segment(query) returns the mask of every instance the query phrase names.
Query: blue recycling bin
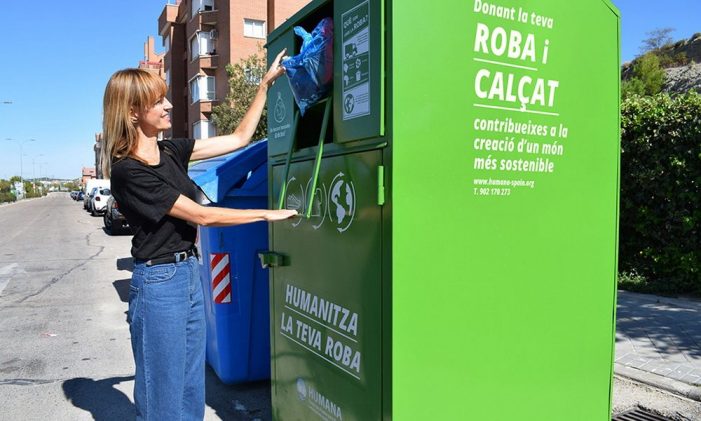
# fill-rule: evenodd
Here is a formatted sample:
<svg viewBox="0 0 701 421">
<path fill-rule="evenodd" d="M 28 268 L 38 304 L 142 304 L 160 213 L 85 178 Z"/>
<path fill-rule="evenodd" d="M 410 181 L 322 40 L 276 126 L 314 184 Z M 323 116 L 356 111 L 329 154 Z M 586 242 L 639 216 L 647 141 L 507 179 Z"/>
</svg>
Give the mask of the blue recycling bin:
<svg viewBox="0 0 701 421">
<path fill-rule="evenodd" d="M 207 361 L 224 383 L 231 384 L 270 378 L 270 340 L 268 271 L 261 267 L 256 253 L 268 249 L 268 234 L 266 222 L 229 227 L 200 227 L 198 239 L 200 254 L 200 270 L 204 293 L 207 328 Z M 267 208 L 267 141 L 260 141 L 232 154 L 192 164 L 188 174 L 202 189 L 212 202 L 211 206 L 245 209 Z"/>
</svg>

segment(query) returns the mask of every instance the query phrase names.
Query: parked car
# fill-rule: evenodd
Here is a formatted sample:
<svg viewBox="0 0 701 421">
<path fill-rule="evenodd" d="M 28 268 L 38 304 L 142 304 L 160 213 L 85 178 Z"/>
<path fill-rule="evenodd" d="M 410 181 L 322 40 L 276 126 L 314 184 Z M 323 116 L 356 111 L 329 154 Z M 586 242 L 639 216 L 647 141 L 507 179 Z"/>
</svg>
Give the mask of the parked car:
<svg viewBox="0 0 701 421">
<path fill-rule="evenodd" d="M 119 206 L 114 197 L 110 196 L 108 200 L 107 199 L 106 211 L 103 217 L 104 224 L 106 232 L 110 235 L 116 235 L 119 233 L 127 233 L 132 234 L 133 230 L 124 216 L 119 210 Z"/>
<path fill-rule="evenodd" d="M 83 201 L 84 199 L 84 192 L 80 191 L 78 193 L 77 191 L 76 199 L 74 200 L 79 201 Z"/>
<path fill-rule="evenodd" d="M 96 188 L 101 189 L 106 188 L 110 188 L 110 179 L 91 179 L 87 181 L 85 188 L 85 196 L 90 196 L 91 192 Z M 90 206 L 90 200 L 92 197 L 84 198 L 84 207 L 87 211 L 91 211 Z"/>
<path fill-rule="evenodd" d="M 70 193 L 70 197 L 74 200 L 78 200 L 78 195 L 79 191 L 71 191 Z"/>
<path fill-rule="evenodd" d="M 94 195 L 98 188 L 94 187 L 90 190 L 86 190 L 86 193 L 84 197 L 84 209 L 92 213 L 91 204 L 92 206 L 92 196 Z"/>
<path fill-rule="evenodd" d="M 94 193 L 92 195 L 90 207 L 90 211 L 93 216 L 105 213 L 107 201 L 111 196 L 111 193 L 109 188 L 96 188 Z"/>
</svg>

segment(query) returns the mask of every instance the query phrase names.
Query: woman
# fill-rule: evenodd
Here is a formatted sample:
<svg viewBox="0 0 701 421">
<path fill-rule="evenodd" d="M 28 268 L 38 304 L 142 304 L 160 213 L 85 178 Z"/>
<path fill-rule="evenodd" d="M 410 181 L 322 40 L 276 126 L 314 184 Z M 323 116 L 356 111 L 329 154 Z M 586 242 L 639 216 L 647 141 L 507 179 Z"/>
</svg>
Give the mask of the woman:
<svg viewBox="0 0 701 421">
<path fill-rule="evenodd" d="M 285 71 L 279 64 L 283 50 L 263 78 L 250 108 L 233 134 L 200 140 L 180 139 L 157 141 L 158 133 L 171 127 L 169 111 L 172 107 L 166 98 L 166 85 L 160 77 L 139 69 L 128 69 L 116 72 L 108 82 L 104 98 L 102 163 L 105 176 L 111 178 L 112 193 L 130 224 L 135 228 L 131 251 L 135 262 L 130 289 L 128 319 L 136 368 L 134 396 L 138 420 L 202 420 L 204 415 L 205 322 L 195 245 L 198 225 L 219 226 L 282 220 L 292 217 L 297 212 L 286 210 L 243 210 L 201 206 L 195 201 L 197 189 L 187 175 L 188 161 L 205 159 L 229 153 L 247 145 L 256 128 L 266 101 L 267 90 Z"/>
</svg>

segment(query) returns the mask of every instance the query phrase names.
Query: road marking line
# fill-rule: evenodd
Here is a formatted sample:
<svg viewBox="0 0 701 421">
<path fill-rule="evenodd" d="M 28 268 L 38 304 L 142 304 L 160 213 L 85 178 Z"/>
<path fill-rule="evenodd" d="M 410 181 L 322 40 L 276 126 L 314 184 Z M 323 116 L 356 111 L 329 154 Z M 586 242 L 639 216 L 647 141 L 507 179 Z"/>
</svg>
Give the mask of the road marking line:
<svg viewBox="0 0 701 421">
<path fill-rule="evenodd" d="M 1 295 L 11 279 L 11 277 L 16 270 L 19 265 L 17 263 L 13 263 L 0 268 L 0 295 Z M 4 280 L 3 277 L 7 277 Z"/>
<path fill-rule="evenodd" d="M 9 275 L 13 274 L 12 273 L 18 265 L 18 263 L 13 263 L 11 264 L 0 268 L 0 276 Z"/>
</svg>

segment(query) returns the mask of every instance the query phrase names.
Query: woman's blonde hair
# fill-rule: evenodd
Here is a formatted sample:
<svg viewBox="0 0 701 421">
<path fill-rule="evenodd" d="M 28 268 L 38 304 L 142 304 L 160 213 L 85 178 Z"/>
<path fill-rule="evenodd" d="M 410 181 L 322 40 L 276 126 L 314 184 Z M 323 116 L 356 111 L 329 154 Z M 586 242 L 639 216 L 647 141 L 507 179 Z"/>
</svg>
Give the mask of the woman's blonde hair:
<svg viewBox="0 0 701 421">
<path fill-rule="evenodd" d="M 106 87 L 103 102 L 103 146 L 101 150 L 101 161 L 104 178 L 110 178 L 112 161 L 133 155 L 137 146 L 137 137 L 136 122 L 132 120 L 131 110 L 140 113 L 150 108 L 166 95 L 167 87 L 163 79 L 159 76 L 141 69 L 124 69 L 113 74 Z"/>
</svg>

